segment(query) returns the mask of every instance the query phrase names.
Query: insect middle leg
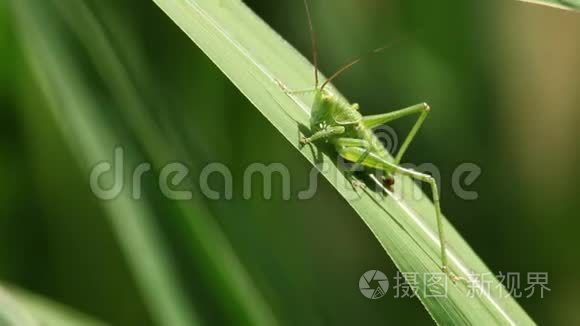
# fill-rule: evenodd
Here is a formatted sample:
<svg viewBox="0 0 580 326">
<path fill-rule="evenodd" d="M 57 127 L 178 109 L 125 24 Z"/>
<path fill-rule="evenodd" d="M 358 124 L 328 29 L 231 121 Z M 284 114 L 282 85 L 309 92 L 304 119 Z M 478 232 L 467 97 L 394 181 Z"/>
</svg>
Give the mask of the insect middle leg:
<svg viewBox="0 0 580 326">
<path fill-rule="evenodd" d="M 429 112 L 429 106 L 425 103 L 420 103 L 407 108 L 383 114 L 364 116 L 361 120 L 366 127 L 373 128 L 394 120 L 413 114 L 420 114 L 417 120 L 401 146 L 395 157 L 395 164 L 399 164 L 410 143 L 414 138 Z"/>
<path fill-rule="evenodd" d="M 367 153 L 367 149 L 359 147 L 339 147 L 337 149 L 341 157 L 351 161 L 359 161 L 364 154 L 364 158 L 361 160 L 361 164 L 368 167 L 381 170 L 388 173 L 405 175 L 418 180 L 428 183 L 431 188 L 435 210 L 438 235 L 440 243 L 440 250 L 441 268 L 454 282 L 461 279 L 452 272 L 449 268 L 447 258 L 445 237 L 442 220 L 439 196 L 436 181 L 432 176 L 401 167 L 384 159 L 375 153 L 371 152 Z"/>
</svg>

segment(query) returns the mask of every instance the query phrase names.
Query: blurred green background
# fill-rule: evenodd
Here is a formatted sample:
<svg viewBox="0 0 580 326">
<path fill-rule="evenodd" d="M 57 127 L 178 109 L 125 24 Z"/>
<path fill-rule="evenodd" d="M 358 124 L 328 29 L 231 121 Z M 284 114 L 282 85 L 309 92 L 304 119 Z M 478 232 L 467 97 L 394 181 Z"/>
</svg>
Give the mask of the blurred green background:
<svg viewBox="0 0 580 326">
<path fill-rule="evenodd" d="M 153 324 L 156 320 L 137 281 L 134 267 L 141 258 L 123 244 L 124 235 L 110 209 L 90 192 L 88 167 L 112 158 L 114 147 L 105 148 L 106 155 L 82 156 L 86 149 L 58 114 L 59 102 L 49 101 L 50 85 L 41 87 L 38 76 L 41 71 L 72 66 L 80 78 L 63 89 L 72 92 L 79 86 L 90 92 L 102 128 L 92 135 L 97 139 L 117 135 L 113 143 L 124 147 L 132 162 L 150 162 L 156 170 L 165 162 L 182 161 L 192 169 L 184 188 L 197 190 L 199 170 L 209 162 L 222 162 L 233 171 L 234 191 L 232 200 L 210 200 L 198 195 L 190 205 L 204 214 L 195 221 L 208 221 L 208 230 L 192 221 L 192 233 L 183 225 L 183 207 L 162 197 L 152 176 L 147 178 L 147 211 L 167 247 L 168 260 L 199 319 L 208 323 L 249 322 L 215 271 L 238 268 L 212 241 L 230 246 L 274 317 L 283 324 L 433 323 L 417 299 L 386 297 L 372 301 L 361 296 L 357 279 L 367 270 L 379 269 L 391 277 L 397 272 L 372 234 L 338 194 L 322 180 L 314 199 L 282 201 L 281 191 L 274 191 L 272 200 L 242 198 L 242 180 L 245 167 L 254 162 L 286 164 L 292 173 L 292 193 L 307 187 L 309 165 L 188 38 L 151 1 L 73 0 L 17 0 L 0 2 L 0 279 L 67 305 L 116 326 Z M 409 163 L 434 163 L 442 172 L 442 207 L 448 218 L 494 272 L 522 272 L 522 288 L 528 272 L 548 272 L 551 292 L 517 300 L 539 324 L 579 324 L 580 258 L 579 173 L 580 71 L 580 18 L 579 14 L 510 1 L 458 1 L 312 0 L 313 17 L 318 35 L 321 70 L 328 75 L 349 60 L 393 39 L 402 39 L 380 55 L 366 60 L 334 82 L 350 100 L 361 104 L 363 114 L 376 114 L 426 100 L 433 110 L 405 158 Z M 246 0 L 247 5 L 306 56 L 310 57 L 308 29 L 301 1 Z M 483 173 L 470 188 L 479 194 L 478 200 L 466 201 L 451 192 L 451 173 L 464 161 L 479 165 Z M 59 53 L 34 51 L 34 41 L 25 47 L 31 20 L 40 18 L 40 39 L 61 49 Z M 402 133 L 413 121 L 393 124 Z M 48 59 L 47 53 L 60 59 L 58 65 Z M 217 265 L 207 264 L 218 256 Z M 224 186 L 212 179 L 216 188 Z"/>
</svg>

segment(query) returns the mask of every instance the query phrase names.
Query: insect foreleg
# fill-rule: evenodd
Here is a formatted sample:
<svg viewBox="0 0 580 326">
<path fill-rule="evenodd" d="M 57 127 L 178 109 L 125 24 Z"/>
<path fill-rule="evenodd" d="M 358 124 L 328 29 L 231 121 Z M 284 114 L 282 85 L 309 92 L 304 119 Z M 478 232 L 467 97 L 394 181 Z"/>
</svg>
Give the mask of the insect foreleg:
<svg viewBox="0 0 580 326">
<path fill-rule="evenodd" d="M 373 128 L 394 120 L 413 114 L 419 113 L 420 114 L 417 120 L 401 146 L 395 158 L 395 164 L 399 164 L 409 145 L 417 133 L 423 122 L 427 116 L 429 111 L 429 106 L 425 103 L 420 103 L 407 108 L 383 114 L 368 116 L 363 116 L 362 121 L 366 127 Z"/>
<path fill-rule="evenodd" d="M 290 94 L 297 95 L 313 93 L 319 90 L 315 88 L 310 88 L 308 89 L 290 90 L 285 90 L 285 93 Z"/>
<path fill-rule="evenodd" d="M 317 140 L 320 139 L 328 138 L 332 136 L 339 135 L 345 132 L 345 128 L 342 126 L 335 126 L 331 127 L 328 127 L 320 130 L 316 132 L 311 136 L 306 138 L 301 138 L 300 143 L 303 144 L 307 144 Z"/>
</svg>

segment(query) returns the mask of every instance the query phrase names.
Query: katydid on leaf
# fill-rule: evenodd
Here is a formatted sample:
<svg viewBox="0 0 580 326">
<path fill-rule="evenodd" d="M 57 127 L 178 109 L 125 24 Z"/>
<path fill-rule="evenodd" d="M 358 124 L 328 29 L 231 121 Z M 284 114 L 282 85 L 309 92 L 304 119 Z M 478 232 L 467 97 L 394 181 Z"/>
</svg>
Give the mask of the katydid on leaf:
<svg viewBox="0 0 580 326">
<path fill-rule="evenodd" d="M 454 282 L 461 279 L 450 270 L 448 264 L 444 232 L 441 213 L 439 195 L 436 182 L 432 176 L 400 166 L 400 162 L 409 145 L 414 138 L 429 112 L 429 107 L 426 103 L 422 103 L 388 113 L 368 116 L 362 116 L 359 111 L 359 104 L 351 104 L 333 94 L 325 88 L 332 80 L 361 60 L 361 58 L 354 60 L 341 68 L 319 86 L 319 75 L 316 39 L 309 7 L 308 0 L 304 0 L 311 38 L 313 56 L 315 87 L 311 89 L 292 91 L 282 86 L 285 92 L 293 94 L 306 93 L 314 93 L 314 99 L 311 110 L 310 123 L 311 136 L 299 139 L 302 145 L 320 141 L 324 141 L 333 145 L 339 156 L 346 160 L 354 163 L 354 167 L 346 171 L 346 175 L 355 187 L 363 185 L 352 175 L 356 167 L 360 167 L 367 171 L 374 171 L 378 170 L 386 174 L 383 181 L 389 189 L 394 182 L 393 175 L 397 174 L 406 176 L 428 183 L 431 188 L 435 211 L 440 246 L 441 268 Z M 392 121 L 410 115 L 418 115 L 418 118 L 396 154 L 394 160 L 389 156 L 387 151 L 373 131 L 374 128 Z M 374 50 L 368 54 L 380 52 L 388 46 L 384 46 Z M 374 181 L 378 180 L 371 175 Z"/>
</svg>

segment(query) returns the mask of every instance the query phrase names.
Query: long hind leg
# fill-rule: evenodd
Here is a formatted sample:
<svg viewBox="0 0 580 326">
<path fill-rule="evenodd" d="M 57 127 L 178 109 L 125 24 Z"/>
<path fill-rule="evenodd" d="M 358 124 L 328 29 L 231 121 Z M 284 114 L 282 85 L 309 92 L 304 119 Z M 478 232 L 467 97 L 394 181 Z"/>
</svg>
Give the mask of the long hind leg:
<svg viewBox="0 0 580 326">
<path fill-rule="evenodd" d="M 431 188 L 435 210 L 437 228 L 440 245 L 440 250 L 441 268 L 454 282 L 461 279 L 450 270 L 448 266 L 446 247 L 445 236 L 440 205 L 439 194 L 435 179 L 431 176 L 409 169 L 404 168 L 385 160 L 375 153 L 369 152 L 361 162 L 362 165 L 381 170 L 390 173 L 404 175 L 428 183 Z M 358 161 L 364 154 L 367 150 L 360 147 L 340 147 L 338 150 L 340 156 L 351 161 Z"/>
<path fill-rule="evenodd" d="M 426 117 L 427 117 L 429 110 L 429 106 L 425 103 L 420 103 L 413 106 L 388 113 L 368 116 L 363 116 L 362 121 L 366 127 L 373 128 L 394 120 L 413 114 L 420 114 L 411 130 L 408 134 L 395 157 L 395 163 L 399 164 L 403 156 L 411 142 L 414 138 Z"/>
</svg>

